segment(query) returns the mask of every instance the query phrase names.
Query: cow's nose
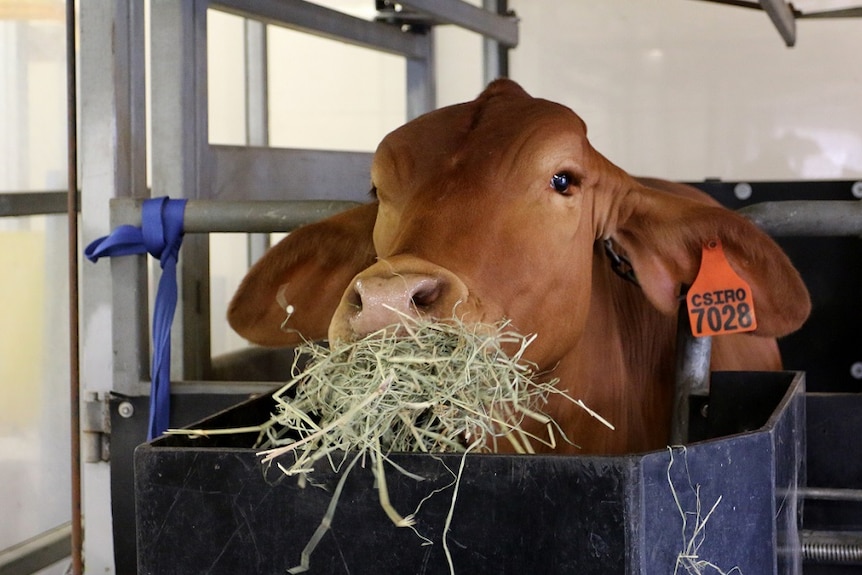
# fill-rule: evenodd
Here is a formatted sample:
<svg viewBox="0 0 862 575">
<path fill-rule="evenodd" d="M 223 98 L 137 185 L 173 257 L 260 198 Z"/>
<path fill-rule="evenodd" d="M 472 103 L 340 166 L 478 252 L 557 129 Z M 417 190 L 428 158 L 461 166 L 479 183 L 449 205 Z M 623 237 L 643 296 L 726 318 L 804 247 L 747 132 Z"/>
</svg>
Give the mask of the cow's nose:
<svg viewBox="0 0 862 575">
<path fill-rule="evenodd" d="M 414 274 L 406 274 L 386 278 L 378 277 L 360 278 L 355 281 L 353 287 L 355 297 L 352 302 L 364 312 L 376 312 L 380 310 L 386 310 L 400 314 L 413 316 L 415 311 L 423 311 L 428 309 L 439 299 L 442 288 L 442 281 L 436 277 Z"/>
<path fill-rule="evenodd" d="M 433 314 L 435 303 L 439 301 L 443 289 L 442 280 L 437 277 L 415 274 L 405 274 L 388 277 L 369 277 L 356 279 L 353 285 L 353 297 L 348 298 L 356 311 L 348 320 L 352 336 L 359 338 L 389 326 L 402 324 L 408 318 Z"/>
<path fill-rule="evenodd" d="M 377 273 L 368 271 L 356 277 L 345 293 L 330 325 L 329 335 L 331 341 L 351 341 L 388 327 L 401 325 L 409 318 L 424 317 L 434 319 L 446 319 L 454 316 L 459 303 L 466 299 L 467 290 L 463 283 L 452 274 L 444 270 L 436 268 L 430 273 L 400 272 L 387 269 Z"/>
</svg>

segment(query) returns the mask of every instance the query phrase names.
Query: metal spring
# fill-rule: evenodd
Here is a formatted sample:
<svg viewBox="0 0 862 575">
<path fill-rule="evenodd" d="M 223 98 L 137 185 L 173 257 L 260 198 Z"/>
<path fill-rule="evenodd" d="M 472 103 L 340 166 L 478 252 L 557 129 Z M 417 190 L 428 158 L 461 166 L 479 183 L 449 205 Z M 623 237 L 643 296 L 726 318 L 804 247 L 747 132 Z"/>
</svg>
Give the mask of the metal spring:
<svg viewBox="0 0 862 575">
<path fill-rule="evenodd" d="M 808 531 L 803 533 L 802 550 L 802 558 L 805 563 L 825 564 L 862 565 L 862 537 L 859 533 L 847 532 L 814 532 Z"/>
</svg>

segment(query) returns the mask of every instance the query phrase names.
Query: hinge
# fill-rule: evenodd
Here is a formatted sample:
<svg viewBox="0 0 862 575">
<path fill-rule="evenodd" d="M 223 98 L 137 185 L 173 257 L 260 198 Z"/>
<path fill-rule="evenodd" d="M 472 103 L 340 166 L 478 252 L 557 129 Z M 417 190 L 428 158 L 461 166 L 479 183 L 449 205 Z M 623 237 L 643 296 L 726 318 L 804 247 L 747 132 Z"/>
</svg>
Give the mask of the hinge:
<svg viewBox="0 0 862 575">
<path fill-rule="evenodd" d="M 109 397 L 107 393 L 97 393 L 93 392 L 87 394 L 83 401 L 81 429 L 82 433 L 81 442 L 81 454 L 83 462 L 88 463 L 106 462 L 110 460 L 110 433 L 111 429 Z"/>
</svg>

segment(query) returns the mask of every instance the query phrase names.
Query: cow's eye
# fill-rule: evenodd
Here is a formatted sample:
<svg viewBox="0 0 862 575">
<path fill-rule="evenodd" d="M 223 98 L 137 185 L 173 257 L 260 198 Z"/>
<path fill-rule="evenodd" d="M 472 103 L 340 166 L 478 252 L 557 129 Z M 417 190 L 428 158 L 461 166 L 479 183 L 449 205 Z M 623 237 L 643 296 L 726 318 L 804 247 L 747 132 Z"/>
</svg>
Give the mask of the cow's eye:
<svg viewBox="0 0 862 575">
<path fill-rule="evenodd" d="M 559 193 L 565 195 L 570 195 L 571 193 L 570 187 L 574 184 L 574 179 L 570 173 L 566 172 L 560 172 L 553 175 L 550 182 L 552 188 Z"/>
</svg>

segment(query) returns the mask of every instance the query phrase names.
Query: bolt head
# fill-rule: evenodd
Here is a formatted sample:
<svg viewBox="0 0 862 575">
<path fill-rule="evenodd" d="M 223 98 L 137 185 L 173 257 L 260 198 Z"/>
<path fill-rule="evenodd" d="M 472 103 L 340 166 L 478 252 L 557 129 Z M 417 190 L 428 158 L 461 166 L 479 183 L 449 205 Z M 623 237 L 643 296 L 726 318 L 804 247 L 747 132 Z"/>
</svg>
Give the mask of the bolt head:
<svg viewBox="0 0 862 575">
<path fill-rule="evenodd" d="M 734 190 L 734 194 L 737 199 L 742 200 L 748 200 L 752 196 L 753 190 L 752 186 L 748 183 L 742 182 L 735 185 Z"/>
<path fill-rule="evenodd" d="M 134 407 L 129 401 L 124 401 L 118 405 L 118 412 L 121 417 L 126 418 L 131 418 L 134 414 Z"/>
</svg>

